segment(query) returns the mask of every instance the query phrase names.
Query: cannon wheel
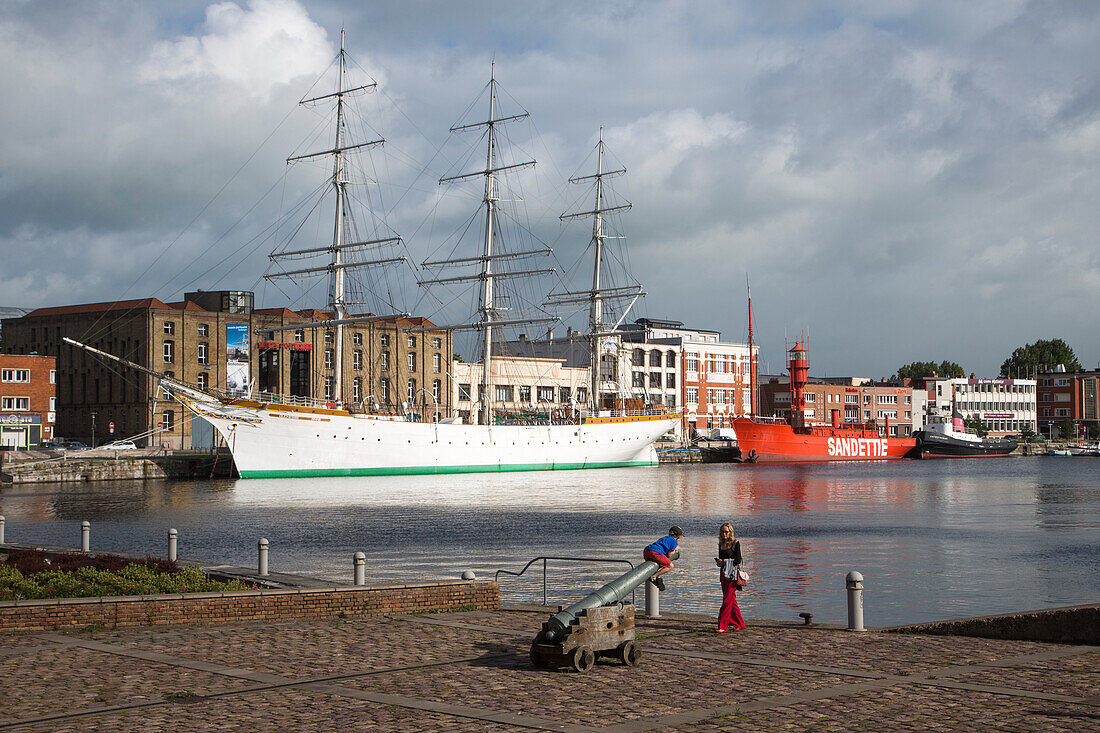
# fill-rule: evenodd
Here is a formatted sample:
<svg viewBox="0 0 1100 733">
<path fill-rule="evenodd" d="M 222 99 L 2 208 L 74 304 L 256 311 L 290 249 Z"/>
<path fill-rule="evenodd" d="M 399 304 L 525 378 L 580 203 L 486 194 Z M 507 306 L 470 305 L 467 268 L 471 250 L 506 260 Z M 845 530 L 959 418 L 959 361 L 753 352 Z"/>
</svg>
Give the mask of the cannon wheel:
<svg viewBox="0 0 1100 733">
<path fill-rule="evenodd" d="M 624 665 L 632 667 L 637 665 L 642 653 L 634 641 L 629 640 L 622 643 L 616 650 L 616 656 Z"/>
<path fill-rule="evenodd" d="M 574 669 L 579 672 L 583 673 L 588 671 L 595 665 L 595 654 L 591 648 L 587 646 L 579 646 L 573 652 L 571 661 Z"/>
<path fill-rule="evenodd" d="M 530 651 L 530 659 L 533 665 L 538 668 L 543 669 L 548 667 L 550 663 L 549 661 L 538 648 L 538 639 L 532 645 Z"/>
</svg>

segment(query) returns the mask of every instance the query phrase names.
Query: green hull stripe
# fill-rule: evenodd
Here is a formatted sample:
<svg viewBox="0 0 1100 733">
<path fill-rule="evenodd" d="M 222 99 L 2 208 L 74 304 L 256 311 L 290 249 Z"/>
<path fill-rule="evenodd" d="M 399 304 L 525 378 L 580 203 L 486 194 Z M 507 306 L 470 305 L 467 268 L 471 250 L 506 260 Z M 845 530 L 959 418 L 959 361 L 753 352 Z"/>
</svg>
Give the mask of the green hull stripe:
<svg viewBox="0 0 1100 733">
<path fill-rule="evenodd" d="M 516 464 L 453 466 L 429 466 L 377 467 L 334 469 L 299 469 L 239 471 L 241 478 L 282 478 L 305 477 L 354 476 L 441 474 L 507 472 L 552 470 L 566 470 L 652 466 L 658 465 L 657 461 L 634 461 L 630 462 L 534 464 Z"/>
</svg>

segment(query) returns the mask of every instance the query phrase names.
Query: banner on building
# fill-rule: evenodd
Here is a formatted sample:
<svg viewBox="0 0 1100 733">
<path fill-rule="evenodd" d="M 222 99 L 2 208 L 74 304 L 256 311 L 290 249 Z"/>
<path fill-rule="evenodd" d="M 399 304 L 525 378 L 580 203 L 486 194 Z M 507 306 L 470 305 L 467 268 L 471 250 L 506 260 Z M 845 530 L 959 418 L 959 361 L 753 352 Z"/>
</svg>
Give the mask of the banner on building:
<svg viewBox="0 0 1100 733">
<path fill-rule="evenodd" d="M 226 351 L 227 357 L 226 380 L 227 391 L 232 395 L 246 395 L 249 390 L 249 337 L 247 324 L 240 324 L 226 323 Z"/>
</svg>

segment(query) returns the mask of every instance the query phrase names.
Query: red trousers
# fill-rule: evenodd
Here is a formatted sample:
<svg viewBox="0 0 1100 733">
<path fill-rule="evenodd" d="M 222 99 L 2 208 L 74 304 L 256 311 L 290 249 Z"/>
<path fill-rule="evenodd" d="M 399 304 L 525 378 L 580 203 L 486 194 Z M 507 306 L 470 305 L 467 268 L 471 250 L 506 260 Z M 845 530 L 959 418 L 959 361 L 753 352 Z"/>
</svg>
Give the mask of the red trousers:
<svg viewBox="0 0 1100 733">
<path fill-rule="evenodd" d="M 720 575 L 723 594 L 723 599 L 718 619 L 718 630 L 725 631 L 730 629 L 741 630 L 746 627 L 736 600 L 736 586 L 733 580 Z"/>
</svg>

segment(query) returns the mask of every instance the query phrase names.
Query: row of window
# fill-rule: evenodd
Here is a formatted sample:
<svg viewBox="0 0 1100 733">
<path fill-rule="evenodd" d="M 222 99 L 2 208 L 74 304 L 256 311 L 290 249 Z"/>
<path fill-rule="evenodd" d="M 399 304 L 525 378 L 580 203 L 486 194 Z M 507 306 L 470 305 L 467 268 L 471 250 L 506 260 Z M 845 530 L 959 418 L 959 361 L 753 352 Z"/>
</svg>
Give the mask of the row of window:
<svg viewBox="0 0 1100 733">
<path fill-rule="evenodd" d="M 1026 411 L 1034 409 L 1034 405 L 1026 402 L 1003 402 L 991 403 L 972 401 L 964 401 L 957 403 L 960 410 L 976 411 L 985 410 L 997 410 Z"/>
<path fill-rule="evenodd" d="M 168 335 L 175 335 L 175 323 L 171 321 L 164 321 L 163 326 L 163 334 Z M 197 328 L 199 337 L 209 337 L 209 324 L 199 324 Z M 294 341 L 301 343 L 305 341 L 305 333 L 303 329 L 294 330 Z M 356 331 L 352 337 L 353 343 L 358 345 L 363 343 L 363 333 Z M 334 331 L 326 331 L 324 335 L 324 343 L 334 343 Z M 389 334 L 380 334 L 380 342 L 383 347 L 389 346 Z M 438 337 L 432 337 L 432 347 L 437 348 L 442 348 L 442 339 Z M 415 348 L 417 337 L 409 335 L 407 339 L 408 348 Z M 267 334 L 269 338 L 273 338 L 273 332 Z"/>
<path fill-rule="evenodd" d="M 669 368 L 676 368 L 676 354 L 672 349 L 665 352 L 655 349 L 649 351 L 649 366 L 654 367 L 658 367 L 662 366 L 662 355 L 663 353 L 665 366 Z M 646 357 L 645 350 L 638 348 L 632 350 L 631 364 L 634 366 L 643 366 L 646 362 Z"/>
<path fill-rule="evenodd" d="M 636 371 L 632 373 L 632 386 L 635 388 L 645 388 L 646 384 L 646 372 Z M 650 388 L 662 388 L 662 372 L 649 372 L 648 379 Z M 676 375 L 673 371 L 665 374 L 665 388 L 676 388 Z"/>
<path fill-rule="evenodd" d="M 496 402 L 512 403 L 517 402 L 524 404 L 553 403 L 570 404 L 573 398 L 573 391 L 568 387 L 539 386 L 496 384 L 494 388 Z M 459 401 L 471 401 L 471 385 L 459 383 Z M 588 393 L 586 387 L 578 387 L 576 391 L 576 401 L 583 404 L 587 402 Z M 483 388 L 479 395 L 479 400 L 483 395 Z"/>
<path fill-rule="evenodd" d="M 713 404 L 735 404 L 736 390 L 730 389 L 703 389 L 704 397 L 709 396 L 708 403 Z M 700 388 L 687 388 L 686 401 L 689 403 L 699 403 Z M 747 408 L 751 398 L 749 389 L 742 389 L 742 404 Z"/>
</svg>

